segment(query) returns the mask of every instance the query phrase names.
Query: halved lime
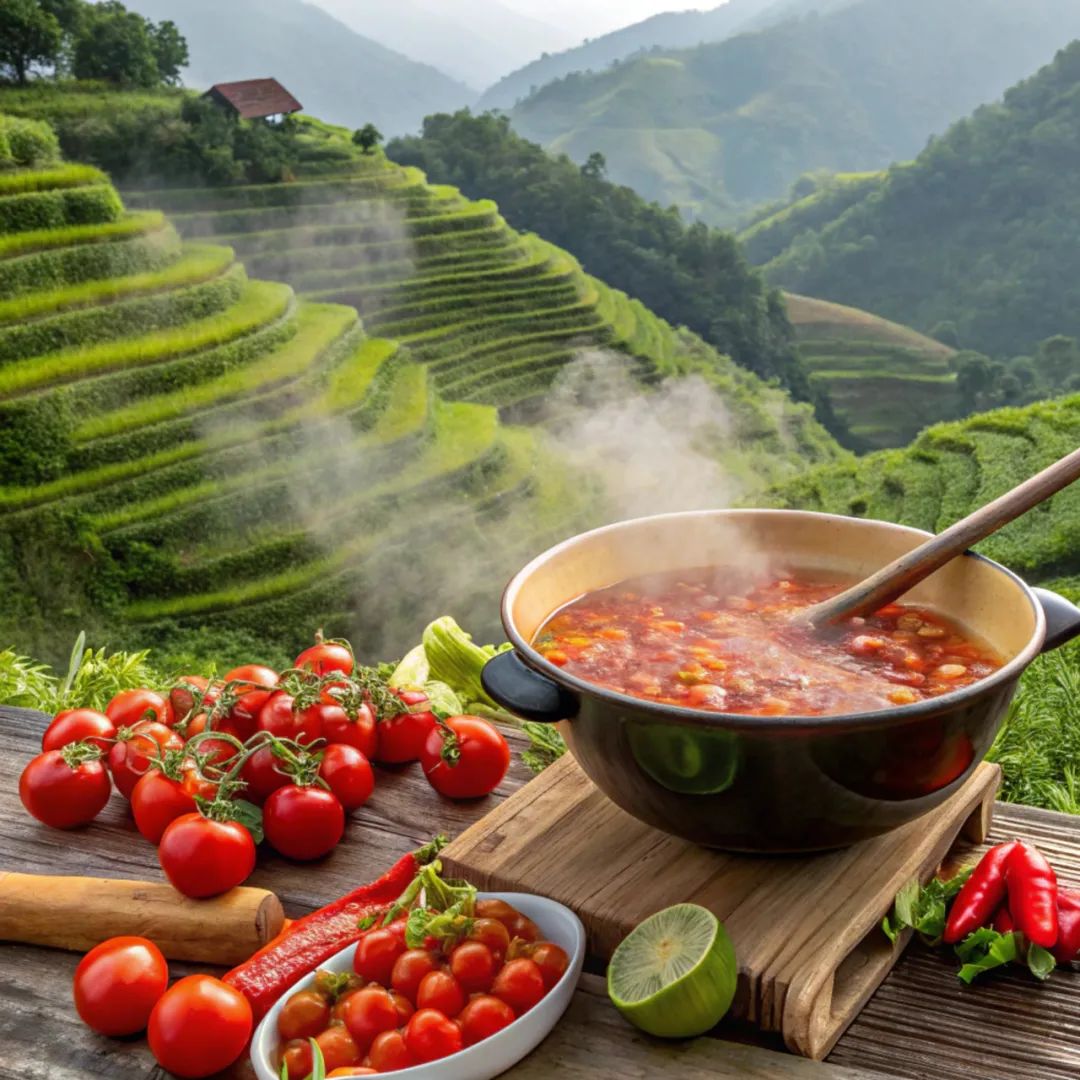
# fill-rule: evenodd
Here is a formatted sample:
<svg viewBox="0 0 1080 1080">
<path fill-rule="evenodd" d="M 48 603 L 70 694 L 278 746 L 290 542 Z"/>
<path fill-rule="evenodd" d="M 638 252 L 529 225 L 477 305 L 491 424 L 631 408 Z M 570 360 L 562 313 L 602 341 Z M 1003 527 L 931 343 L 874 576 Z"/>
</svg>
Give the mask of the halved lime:
<svg viewBox="0 0 1080 1080">
<path fill-rule="evenodd" d="M 607 971 L 608 994 L 619 1011 L 636 1026 L 653 1035 L 670 1038 L 682 1038 L 700 1035 L 712 1028 L 728 1012 L 736 990 L 737 968 L 734 949 L 724 927 L 710 911 L 696 904 L 682 903 L 657 912 L 638 925 L 615 950 Z"/>
</svg>

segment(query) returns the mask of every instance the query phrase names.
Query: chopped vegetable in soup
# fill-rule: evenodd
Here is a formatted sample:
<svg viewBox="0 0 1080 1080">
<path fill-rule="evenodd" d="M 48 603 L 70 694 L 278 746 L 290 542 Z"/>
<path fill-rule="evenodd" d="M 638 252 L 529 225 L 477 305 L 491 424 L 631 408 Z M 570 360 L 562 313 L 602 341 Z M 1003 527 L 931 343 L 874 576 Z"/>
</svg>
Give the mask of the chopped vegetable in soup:
<svg viewBox="0 0 1080 1080">
<path fill-rule="evenodd" d="M 581 597 L 558 611 L 540 630 L 534 646 L 549 661 L 598 686 L 664 704 L 749 715 L 816 715 L 860 712 L 911 704 L 959 689 L 989 675 L 1002 665 L 995 653 L 934 611 L 902 604 L 890 604 L 869 617 L 853 619 L 830 631 L 816 631 L 793 622 L 792 613 L 838 593 L 844 584 L 785 577 L 746 589 L 730 571 L 704 569 L 635 579 Z"/>
</svg>

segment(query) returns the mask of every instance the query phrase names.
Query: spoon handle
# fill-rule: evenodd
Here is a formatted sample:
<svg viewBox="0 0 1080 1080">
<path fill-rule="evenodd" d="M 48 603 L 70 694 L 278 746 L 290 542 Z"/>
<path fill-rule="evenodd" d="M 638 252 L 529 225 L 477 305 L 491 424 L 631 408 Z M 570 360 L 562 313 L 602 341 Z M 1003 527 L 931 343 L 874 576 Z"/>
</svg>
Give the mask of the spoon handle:
<svg viewBox="0 0 1080 1080">
<path fill-rule="evenodd" d="M 840 594 L 808 609 L 802 614 L 802 620 L 818 627 L 837 623 L 847 618 L 871 613 L 891 602 L 977 542 L 1080 478 L 1080 449 L 1077 449 L 993 501 L 981 507 L 940 533 Z"/>
</svg>

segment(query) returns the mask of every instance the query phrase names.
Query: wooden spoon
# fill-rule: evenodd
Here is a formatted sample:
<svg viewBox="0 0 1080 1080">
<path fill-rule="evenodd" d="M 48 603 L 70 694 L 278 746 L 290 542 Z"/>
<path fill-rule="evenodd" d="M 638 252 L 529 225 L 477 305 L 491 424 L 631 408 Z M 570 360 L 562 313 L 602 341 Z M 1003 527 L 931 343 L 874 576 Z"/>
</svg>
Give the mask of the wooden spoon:
<svg viewBox="0 0 1080 1080">
<path fill-rule="evenodd" d="M 837 623 L 851 617 L 869 614 L 890 603 L 977 542 L 1080 478 L 1080 448 L 1055 463 L 892 562 L 864 580 L 833 597 L 804 610 L 796 615 L 799 621 L 819 628 Z"/>
</svg>

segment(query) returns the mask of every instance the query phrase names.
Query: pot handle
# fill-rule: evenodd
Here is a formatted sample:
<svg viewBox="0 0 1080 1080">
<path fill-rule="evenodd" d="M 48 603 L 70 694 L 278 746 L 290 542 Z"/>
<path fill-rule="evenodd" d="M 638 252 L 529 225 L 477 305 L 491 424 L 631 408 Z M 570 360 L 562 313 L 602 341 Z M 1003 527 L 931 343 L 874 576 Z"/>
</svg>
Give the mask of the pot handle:
<svg viewBox="0 0 1080 1080">
<path fill-rule="evenodd" d="M 576 695 L 527 665 L 515 650 L 507 650 L 491 658 L 481 671 L 481 683 L 488 695 L 509 711 L 528 720 L 546 723 L 553 723 L 576 716 L 579 710 L 579 702 Z"/>
<path fill-rule="evenodd" d="M 1031 590 L 1043 609 L 1047 626 L 1045 640 L 1041 651 L 1046 652 L 1062 646 L 1080 634 L 1080 609 L 1067 599 L 1052 591 L 1036 587 Z"/>
</svg>

